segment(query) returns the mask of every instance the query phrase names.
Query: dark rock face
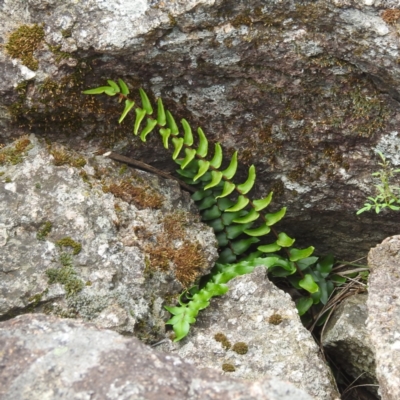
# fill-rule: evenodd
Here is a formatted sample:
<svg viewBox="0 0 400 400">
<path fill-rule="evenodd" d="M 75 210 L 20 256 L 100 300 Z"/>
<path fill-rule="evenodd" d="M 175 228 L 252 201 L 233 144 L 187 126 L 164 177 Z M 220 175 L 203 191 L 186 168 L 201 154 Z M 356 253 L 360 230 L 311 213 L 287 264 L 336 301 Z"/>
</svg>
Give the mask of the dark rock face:
<svg viewBox="0 0 400 400">
<path fill-rule="evenodd" d="M 393 163 L 398 164 L 400 80 L 397 1 L 321 0 L 267 2 L 227 0 L 156 1 L 135 3 L 135 7 L 115 1 L 93 1 L 84 5 L 71 0 L 65 2 L 37 1 L 2 3 L 0 11 L 4 23 L 0 29 L 1 40 L 7 44 L 11 34 L 23 24 L 44 23 L 44 42 L 31 51 L 38 63 L 38 71 L 32 71 L 2 50 L 0 65 L 4 72 L 1 84 L 2 102 L 2 125 L 10 130 L 9 109 L 19 124 L 55 139 L 72 133 L 74 145 L 81 146 L 83 136 L 108 147 L 116 146 L 124 152 L 168 169 L 170 165 L 156 137 L 144 146 L 131 138 L 131 120 L 119 127 L 116 123 L 118 112 L 113 100 L 94 99 L 80 95 L 81 89 L 103 84 L 105 78 L 123 77 L 134 88 L 144 86 L 154 97 L 161 96 L 177 118 L 183 117 L 202 126 L 211 138 L 222 143 L 227 155 L 237 148 L 243 165 L 255 163 L 258 171 L 258 196 L 274 190 L 276 207 L 287 204 L 289 211 L 282 228 L 297 238 L 300 245 L 314 245 L 319 253 L 332 252 L 341 257 L 354 258 L 367 252 L 371 246 L 397 231 L 397 224 L 390 215 L 354 215 L 367 195 L 374 194 L 371 174 L 378 166 L 372 150 L 380 148 Z"/>
<path fill-rule="evenodd" d="M 366 327 L 366 322 L 368 317 L 367 300 L 367 295 L 363 294 L 359 294 L 348 297 L 344 300 L 335 311 L 325 327 L 322 339 L 322 344 L 326 352 L 331 355 L 337 365 L 353 379 L 357 379 L 357 385 L 368 384 L 365 388 L 372 393 L 369 398 L 381 398 L 378 395 L 379 384 L 376 377 L 376 371 L 374 349 Z"/>
<path fill-rule="evenodd" d="M 5 400 L 41 400 L 45 398 L 70 399 L 103 399 L 202 400 L 222 399 L 245 400 L 311 400 L 310 396 L 288 383 L 274 379 L 266 378 L 261 381 L 246 382 L 229 378 L 211 370 L 198 370 L 181 358 L 157 352 L 147 347 L 135 338 L 125 338 L 115 332 L 97 329 L 92 325 L 68 319 L 62 320 L 39 314 L 22 316 L 0 324 L 0 397 Z"/>
</svg>

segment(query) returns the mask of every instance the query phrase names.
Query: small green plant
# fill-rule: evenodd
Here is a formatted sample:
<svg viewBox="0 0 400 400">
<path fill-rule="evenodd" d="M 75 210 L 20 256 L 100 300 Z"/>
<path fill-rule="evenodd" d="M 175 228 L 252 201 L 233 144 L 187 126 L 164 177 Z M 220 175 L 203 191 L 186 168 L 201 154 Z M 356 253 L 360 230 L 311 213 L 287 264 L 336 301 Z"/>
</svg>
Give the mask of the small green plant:
<svg viewBox="0 0 400 400">
<path fill-rule="evenodd" d="M 375 185 L 377 194 L 376 197 L 367 197 L 369 201 L 364 204 L 364 207 L 357 211 L 356 215 L 358 215 L 366 211 L 374 210 L 378 213 L 385 208 L 397 211 L 400 210 L 400 187 L 392 185 L 392 181 L 396 174 L 400 172 L 400 169 L 394 169 L 391 164 L 380 151 L 375 151 L 381 159 L 380 165 L 381 169 L 378 171 L 373 173 L 372 176 L 376 177 L 380 180 L 380 184 Z"/>
<path fill-rule="evenodd" d="M 76 272 L 73 267 L 72 258 L 70 254 L 66 253 L 61 253 L 59 257 L 59 261 L 63 266 L 60 268 L 51 268 L 46 270 L 46 274 L 48 278 L 49 284 L 59 283 L 63 285 L 67 295 L 67 297 L 71 296 L 79 292 L 83 289 L 84 285 L 83 281 L 78 277 Z"/>
<path fill-rule="evenodd" d="M 38 231 L 36 236 L 38 240 L 44 241 L 50 232 L 52 228 L 52 223 L 49 221 L 47 221 L 43 223 Z"/>
<path fill-rule="evenodd" d="M 210 155 L 208 139 L 201 128 L 197 128 L 197 138 L 193 134 L 191 126 L 186 119 L 182 119 L 179 127 L 171 112 L 165 109 L 160 97 L 154 110 L 145 90 L 139 89 L 141 107 L 134 108 L 135 102 L 130 96 L 130 92 L 125 82 L 119 78 L 118 83 L 112 80 L 107 81 L 108 85 L 87 90 L 82 93 L 91 95 L 104 94 L 116 97 L 119 102 L 124 102 L 124 108 L 119 119 L 120 124 L 133 108 L 136 114 L 132 134 L 139 135 L 142 141 L 146 142 L 147 136 L 157 127 L 164 147 L 168 150 L 171 142 L 173 146 L 172 159 L 180 166 L 177 171 L 185 182 L 198 190 L 191 196 L 200 211 L 203 221 L 213 228 L 219 245 L 219 257 L 212 271 L 209 275 L 181 294 L 178 305 L 164 307 L 174 316 L 166 323 L 172 325 L 176 336 L 174 341 L 179 341 L 187 335 L 199 312 L 208 307 L 212 298 L 225 294 L 228 290 L 227 282 L 235 277 L 252 272 L 256 266 L 265 266 L 273 279 L 285 279 L 299 292 L 300 298 L 297 302 L 298 311 L 305 321 L 318 314 L 326 303 L 333 291 L 335 284 L 341 285 L 346 279 L 332 274 L 334 261 L 332 256 L 321 258 L 311 256 L 314 250 L 313 246 L 303 249 L 293 247 L 295 239 L 275 229 L 274 225 L 282 219 L 286 212 L 286 206 L 275 212 L 267 211 L 273 196 L 272 192 L 260 199 L 252 199 L 249 194 L 255 184 L 256 176 L 255 165 L 250 166 L 246 181 L 237 185 L 234 181 L 238 166 L 237 152 L 234 152 L 226 167 L 222 168 L 224 160 L 222 147 L 219 142 L 214 145 L 214 152 Z"/>
</svg>

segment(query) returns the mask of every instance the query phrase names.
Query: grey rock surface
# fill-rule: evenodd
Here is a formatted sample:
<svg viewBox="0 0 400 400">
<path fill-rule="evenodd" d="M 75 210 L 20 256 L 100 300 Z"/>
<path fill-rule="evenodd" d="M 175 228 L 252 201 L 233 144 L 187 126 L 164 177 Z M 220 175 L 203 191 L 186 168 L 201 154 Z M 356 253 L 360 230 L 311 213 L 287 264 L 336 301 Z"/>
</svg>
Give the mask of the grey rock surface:
<svg viewBox="0 0 400 400">
<path fill-rule="evenodd" d="M 190 194 L 182 192 L 175 181 L 162 179 L 142 171 L 132 169 L 101 156 L 84 156 L 60 146 L 47 145 L 31 134 L 0 151 L 0 316 L 3 320 L 25 312 L 41 312 L 93 321 L 99 327 L 114 329 L 121 333 L 136 335 L 145 341 L 153 341 L 163 337 L 168 314 L 163 306 L 175 301 L 179 293 L 197 277 L 209 272 L 217 256 L 216 241 L 212 229 L 199 222 Z M 25 150 L 18 153 L 25 144 Z"/>
<path fill-rule="evenodd" d="M 161 353 L 147 347 L 135 338 L 125 338 L 115 332 L 97 329 L 93 325 L 69 319 L 62 320 L 40 314 L 20 316 L 7 322 L 0 323 L 0 397 L 5 400 L 82 399 L 101 399 L 136 400 L 140 399 L 165 400 L 294 400 L 309 400 L 313 398 L 289 383 L 273 378 L 267 378 L 257 381 L 247 382 L 234 379 L 211 370 L 199 370 L 181 358 Z"/>
<path fill-rule="evenodd" d="M 235 368 L 229 373 L 234 377 L 253 380 L 262 379 L 266 376 L 272 376 L 289 381 L 318 400 L 340 399 L 331 372 L 320 356 L 318 347 L 310 334 L 301 322 L 294 304 L 289 295 L 277 288 L 267 279 L 265 268 L 259 266 L 250 274 L 235 278 L 228 283 L 230 290 L 224 297 L 214 299 L 210 307 L 200 314 L 188 337 L 177 343 L 169 341 L 161 345 L 162 350 L 180 356 L 202 368 L 211 368 L 219 372 Z"/>
<path fill-rule="evenodd" d="M 340 366 L 350 377 L 357 380 L 357 385 L 362 384 L 377 385 L 366 387 L 377 396 L 379 384 L 376 377 L 374 348 L 368 333 L 366 325 L 366 321 L 368 317 L 367 300 L 367 294 L 358 294 L 345 299 L 334 312 L 325 327 L 322 339 L 322 344 L 325 350 L 334 360 L 336 365 Z"/>
<path fill-rule="evenodd" d="M 237 148 L 242 164 L 256 163 L 258 171 L 258 195 L 265 195 L 272 189 L 275 194 L 275 207 L 289 206 L 283 229 L 297 238 L 300 245 L 314 245 L 320 254 L 334 252 L 344 258 L 363 256 L 372 246 L 396 232 L 397 222 L 387 215 L 363 214 L 361 218 L 355 216 L 367 195 L 374 195 L 372 172 L 378 168 L 374 150 L 381 150 L 394 164 L 398 165 L 400 77 L 398 32 L 400 7 L 397 0 L 327 0 L 239 1 L 235 0 L 145 1 L 94 0 L 86 1 L 4 0 L 0 5 L 0 37 L 5 46 L 0 49 L 1 82 L 0 125 L 4 141 L 22 125 L 48 137 L 72 134 L 70 142 L 81 148 L 88 138 L 107 147 L 115 147 L 127 154 L 172 169 L 158 139 L 151 139 L 146 146 L 131 140 L 130 120 L 121 126 L 117 125 L 118 108 L 111 99 L 90 99 L 80 94 L 82 89 L 103 84 L 106 78 L 123 77 L 133 89 L 143 85 L 154 97 L 162 96 L 166 105 L 178 118 L 185 117 L 195 125 L 200 124 L 211 138 L 222 143 L 227 154 Z M 22 24 L 44 24 L 44 41 L 30 50 L 38 62 L 38 70 L 31 70 L 21 61 L 22 55 L 11 57 L 6 47 L 12 35 Z M 384 222 L 376 229 L 377 218 Z M 18 122 L 10 129 L 13 117 Z"/>
<path fill-rule="evenodd" d="M 380 384 L 380 393 L 383 400 L 394 400 L 400 398 L 400 283 L 400 235 L 386 238 L 382 243 L 371 249 L 368 256 L 368 264 L 370 268 L 369 283 L 369 293 L 367 302 L 368 312 L 367 328 L 375 351 L 376 374 Z"/>
</svg>

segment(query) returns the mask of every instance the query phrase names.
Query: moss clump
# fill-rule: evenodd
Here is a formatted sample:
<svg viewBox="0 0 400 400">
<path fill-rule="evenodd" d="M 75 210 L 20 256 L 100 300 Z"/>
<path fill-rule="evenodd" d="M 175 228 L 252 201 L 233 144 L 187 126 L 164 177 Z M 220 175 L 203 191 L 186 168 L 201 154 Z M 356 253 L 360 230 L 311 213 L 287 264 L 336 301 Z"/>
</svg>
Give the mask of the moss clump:
<svg viewBox="0 0 400 400">
<path fill-rule="evenodd" d="M 50 48 L 49 49 L 56 57 L 55 61 L 58 63 L 59 62 L 64 59 L 67 59 L 72 57 L 71 53 L 61 51 L 61 45 L 57 45 L 53 46 L 48 44 L 46 45 Z"/>
<path fill-rule="evenodd" d="M 128 167 L 127 166 L 126 164 L 123 164 L 120 168 L 118 172 L 119 176 L 120 175 L 126 174 L 124 173 L 126 172 Z"/>
<path fill-rule="evenodd" d="M 63 147 L 58 147 L 48 146 L 48 151 L 53 157 L 53 164 L 57 166 L 68 165 L 72 166 L 76 168 L 81 168 L 85 166 L 87 162 L 85 158 L 79 155 L 74 154 L 72 151 L 69 151 Z"/>
<path fill-rule="evenodd" d="M 38 231 L 36 236 L 38 240 L 44 241 L 50 232 L 52 228 L 52 224 L 50 221 L 46 221 L 40 228 Z"/>
<path fill-rule="evenodd" d="M 279 314 L 275 313 L 269 317 L 268 322 L 271 324 L 275 325 L 279 325 L 283 320 L 282 316 Z"/>
<path fill-rule="evenodd" d="M 61 30 L 61 33 L 64 38 L 68 38 L 72 36 L 72 28 L 67 28 L 69 29 L 65 29 Z"/>
<path fill-rule="evenodd" d="M 242 342 L 238 342 L 233 345 L 232 350 L 239 354 L 243 355 L 247 353 L 248 351 L 248 346 L 246 343 Z"/>
<path fill-rule="evenodd" d="M 193 242 L 185 241 L 181 247 L 174 252 L 173 257 L 173 261 L 176 267 L 175 272 L 176 279 L 185 287 L 189 287 L 200 275 L 202 270 L 203 272 L 207 265 L 206 259 L 202 253 L 200 244 L 197 242 Z"/>
<path fill-rule="evenodd" d="M 140 208 L 153 208 L 158 209 L 162 207 L 163 203 L 163 199 L 161 195 L 154 191 L 151 187 L 147 186 L 143 186 L 135 184 L 133 180 L 128 178 L 124 179 L 117 183 L 111 183 L 108 185 L 103 185 L 103 192 L 107 193 L 111 193 L 115 196 L 129 203 L 133 203 Z"/>
<path fill-rule="evenodd" d="M 252 23 L 252 19 L 248 16 L 250 15 L 237 15 L 235 18 L 230 21 L 231 25 L 236 28 L 240 28 L 241 25 L 250 26 Z"/>
<path fill-rule="evenodd" d="M 228 363 L 224 363 L 222 366 L 222 370 L 225 372 L 232 372 L 236 371 L 236 370 L 233 364 Z"/>
<path fill-rule="evenodd" d="M 191 216 L 187 212 L 181 211 L 177 211 L 175 212 L 166 214 L 162 221 L 164 226 L 164 230 L 171 240 L 179 239 L 183 240 L 187 237 L 185 227 L 190 226 L 190 220 Z"/>
<path fill-rule="evenodd" d="M 66 237 L 64 238 L 59 240 L 55 243 L 60 247 L 71 247 L 73 250 L 73 255 L 75 255 L 79 254 L 82 248 L 81 244 L 76 242 L 72 239 L 70 237 Z"/>
<path fill-rule="evenodd" d="M 71 257 L 69 254 L 63 253 L 60 256 L 60 263 L 62 264 L 62 268 L 53 268 L 46 270 L 46 274 L 49 280 L 49 284 L 59 283 L 63 285 L 68 296 L 74 295 L 82 290 L 84 286 L 84 282 L 78 278 L 76 272 L 73 267 Z"/>
<path fill-rule="evenodd" d="M 31 26 L 27 25 L 22 25 L 10 35 L 8 42 L 5 46 L 7 52 L 11 57 L 20 59 L 25 66 L 34 71 L 38 70 L 38 61 L 34 58 L 33 53 L 40 45 L 44 38 L 44 30 L 43 25 L 38 25 L 36 24 Z"/>
<path fill-rule="evenodd" d="M 389 24 L 395 24 L 400 18 L 400 10 L 398 9 L 387 9 L 385 10 L 384 10 L 381 16 L 384 21 Z"/>
<path fill-rule="evenodd" d="M 158 243 L 160 244 L 156 246 L 152 245 L 145 247 L 146 256 L 145 261 L 146 259 L 146 268 L 145 272 L 148 273 L 155 270 L 168 271 L 170 268 L 170 263 L 173 257 L 174 249 L 168 246 Z"/>
<path fill-rule="evenodd" d="M 145 272 L 147 276 L 151 276 L 151 272 L 155 270 L 160 270 L 165 272 L 174 269 L 176 279 L 181 283 L 183 287 L 189 287 L 195 280 L 201 276 L 201 272 L 205 270 L 207 263 L 202 251 L 199 243 L 186 241 L 177 249 L 174 248 L 168 235 L 158 235 L 157 240 L 158 244 L 154 247 L 154 243 L 145 247 L 146 257 L 146 265 Z"/>
<path fill-rule="evenodd" d="M 29 303 L 30 303 L 27 309 L 30 312 L 34 310 L 39 304 L 41 301 L 42 303 L 43 296 L 45 296 L 48 292 L 48 288 L 43 291 L 43 292 L 35 294 L 28 299 Z"/>
<path fill-rule="evenodd" d="M 231 344 L 229 340 L 227 338 L 223 333 L 218 333 L 214 335 L 214 339 L 218 342 L 220 342 L 225 350 L 227 350 L 231 348 Z"/>
<path fill-rule="evenodd" d="M 31 148 L 31 142 L 27 136 L 23 136 L 15 141 L 13 146 L 0 150 L 0 165 L 9 164 L 15 165 L 22 162 L 24 153 Z"/>
<path fill-rule="evenodd" d="M 174 16 L 170 13 L 169 12 L 168 16 L 170 24 L 172 27 L 176 25 L 177 25 L 177 21 Z"/>
</svg>

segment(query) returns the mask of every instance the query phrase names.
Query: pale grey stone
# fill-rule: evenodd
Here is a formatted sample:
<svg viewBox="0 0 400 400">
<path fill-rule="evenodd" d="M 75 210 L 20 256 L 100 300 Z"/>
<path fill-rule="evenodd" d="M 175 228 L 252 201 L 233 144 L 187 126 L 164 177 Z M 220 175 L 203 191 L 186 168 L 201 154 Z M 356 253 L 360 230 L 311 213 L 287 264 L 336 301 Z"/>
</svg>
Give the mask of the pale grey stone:
<svg viewBox="0 0 400 400">
<path fill-rule="evenodd" d="M 30 139 L 32 148 L 18 165 L 7 164 L 0 166 L 0 171 L 4 173 L 0 178 L 0 318 L 4 319 L 26 312 L 45 312 L 62 316 L 75 317 L 93 321 L 100 327 L 114 329 L 121 333 L 137 335 L 146 341 L 154 341 L 164 336 L 164 323 L 169 317 L 163 306 L 174 302 L 185 286 L 176 277 L 178 273 L 172 257 L 168 268 L 159 269 L 157 265 L 151 266 L 151 252 L 166 246 L 173 252 L 184 248 L 185 243 L 197 244 L 199 253 L 205 259 L 198 275 L 207 274 L 217 256 L 214 234 L 210 228 L 200 222 L 188 193 L 181 192 L 176 181 L 160 179 L 142 171 L 121 170 L 121 165 L 102 156 L 87 158 L 87 165 L 83 168 L 76 168 L 69 163 L 59 166 L 53 164 L 53 157 L 44 143 L 31 134 Z M 124 178 L 140 191 L 147 190 L 161 200 L 158 208 L 151 208 L 119 198 L 110 193 L 104 193 L 104 187 L 112 183 L 124 182 Z M 50 269 L 61 271 L 66 264 L 71 264 L 76 274 L 76 280 L 84 285 L 81 291 L 69 291 L 66 285 L 55 282 L 51 285 L 47 274 Z M 183 221 L 181 237 L 171 237 L 163 222 L 169 215 Z M 68 236 L 81 246 L 81 251 L 75 255 L 70 247 L 57 245 L 58 241 Z M 52 224 L 47 236 L 39 237 L 46 223 Z M 81 176 L 82 172 L 87 175 L 84 181 Z M 59 151 L 70 151 L 60 146 Z M 77 152 L 74 157 L 85 157 Z M 188 270 L 192 267 L 189 262 L 187 266 Z"/>
<path fill-rule="evenodd" d="M 211 370 L 198 370 L 184 359 L 158 352 L 146 346 L 135 338 L 125 338 L 115 332 L 97 329 L 93 325 L 73 320 L 62 320 L 40 314 L 22 316 L 0 324 L 0 397 L 5 400 L 81 399 L 152 400 L 299 400 L 312 400 L 311 396 L 286 381 L 267 376 L 257 381 L 245 381 L 226 376 Z"/>
<path fill-rule="evenodd" d="M 376 374 L 380 384 L 380 393 L 383 400 L 395 400 L 400 398 L 400 287 L 400 236 L 394 236 L 386 239 L 370 251 L 368 255 L 368 264 L 371 270 L 368 282 L 369 291 L 367 303 L 368 311 L 367 327 L 375 353 Z"/>
<path fill-rule="evenodd" d="M 162 350 L 184 358 L 198 367 L 222 371 L 223 364 L 234 365 L 235 371 L 228 373 L 234 377 L 252 380 L 259 380 L 266 376 L 271 376 L 287 380 L 316 399 L 327 400 L 340 399 L 331 371 L 320 356 L 318 347 L 310 334 L 301 322 L 294 304 L 289 295 L 276 287 L 267 279 L 265 267 L 258 267 L 250 274 L 235 278 L 227 284 L 230 288 L 228 293 L 222 297 L 213 299 L 211 306 L 200 314 L 188 337 L 177 343 L 169 341 L 160 345 Z M 248 346 L 248 353 L 239 355 L 234 349 L 234 344 L 242 342 Z M 215 334 L 224 334 L 232 347 L 227 348 L 215 338 Z"/>
</svg>

